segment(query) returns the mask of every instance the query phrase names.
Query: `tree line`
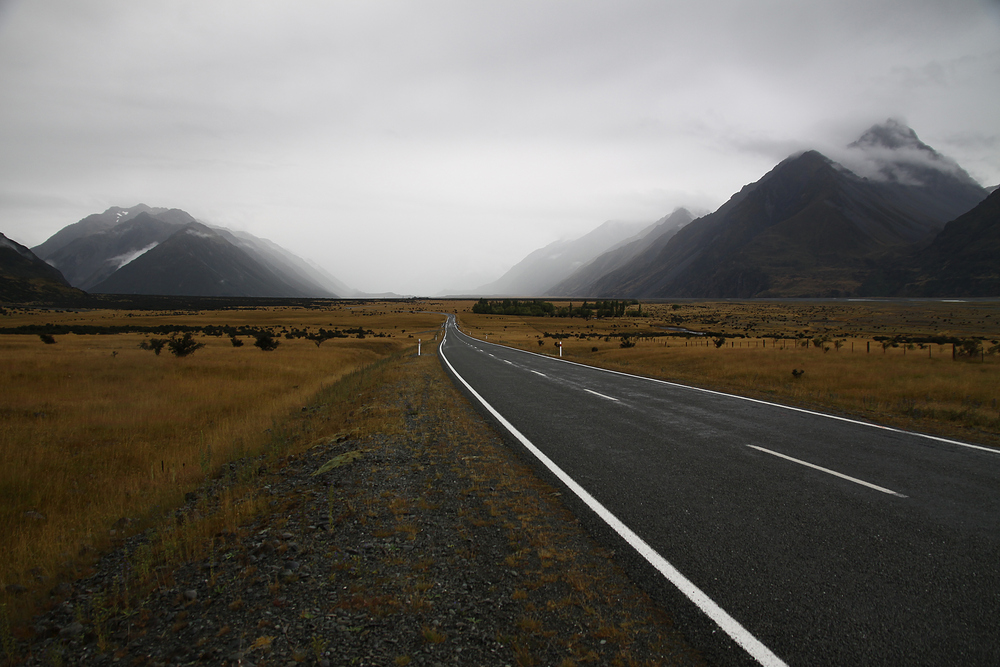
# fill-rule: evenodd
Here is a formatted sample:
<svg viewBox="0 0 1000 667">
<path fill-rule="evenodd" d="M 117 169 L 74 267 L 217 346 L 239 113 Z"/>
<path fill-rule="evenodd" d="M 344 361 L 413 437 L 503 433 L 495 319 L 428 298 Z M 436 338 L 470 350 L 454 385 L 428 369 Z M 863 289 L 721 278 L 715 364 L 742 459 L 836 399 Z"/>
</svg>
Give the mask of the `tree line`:
<svg viewBox="0 0 1000 667">
<path fill-rule="evenodd" d="M 557 307 L 553 303 L 540 300 L 505 299 L 492 301 L 482 298 L 472 308 L 473 313 L 486 314 L 544 317 L 579 317 L 587 320 L 593 317 L 608 318 L 631 316 L 643 316 L 642 307 L 638 300 L 604 300 L 596 301 L 592 304 L 585 300 L 577 307 L 571 302 L 566 306 Z M 638 306 L 631 311 L 628 306 Z"/>
</svg>

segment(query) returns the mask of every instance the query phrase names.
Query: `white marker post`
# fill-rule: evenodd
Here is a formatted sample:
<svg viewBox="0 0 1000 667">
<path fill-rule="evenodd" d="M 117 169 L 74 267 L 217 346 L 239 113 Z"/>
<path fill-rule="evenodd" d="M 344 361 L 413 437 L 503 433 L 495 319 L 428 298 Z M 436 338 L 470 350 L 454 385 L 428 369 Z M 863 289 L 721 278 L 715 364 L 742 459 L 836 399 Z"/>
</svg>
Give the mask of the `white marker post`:
<svg viewBox="0 0 1000 667">
<path fill-rule="evenodd" d="M 561 341 L 557 341 L 557 345 L 559 350 L 559 357 L 562 358 L 562 345 Z"/>
<path fill-rule="evenodd" d="M 421 339 L 418 338 L 418 356 L 421 356 Z"/>
</svg>

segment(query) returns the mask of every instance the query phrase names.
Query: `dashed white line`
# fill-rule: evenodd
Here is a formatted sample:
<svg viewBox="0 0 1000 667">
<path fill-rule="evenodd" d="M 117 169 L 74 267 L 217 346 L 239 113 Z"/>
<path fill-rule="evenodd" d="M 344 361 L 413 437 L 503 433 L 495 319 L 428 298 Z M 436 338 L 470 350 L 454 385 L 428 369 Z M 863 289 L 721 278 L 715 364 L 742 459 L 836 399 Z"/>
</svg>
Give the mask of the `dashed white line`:
<svg viewBox="0 0 1000 667">
<path fill-rule="evenodd" d="M 549 377 L 543 373 L 539 372 L 540 371 L 531 370 L 531 372 L 537 375 L 544 377 Z"/>
<path fill-rule="evenodd" d="M 827 473 L 832 475 L 861 485 L 887 494 L 903 498 L 907 497 L 906 495 L 832 470 L 761 447 L 752 445 L 748 446 L 759 451 L 794 462 L 801 465 Z"/>
<path fill-rule="evenodd" d="M 994 454 L 1000 454 L 1000 448 L 983 446 L 918 432 L 905 430 L 879 424 L 857 420 L 850 418 L 782 404 L 678 383 L 599 367 L 526 350 L 521 350 L 517 348 L 508 348 L 518 352 L 570 364 L 595 371 L 613 374 L 643 380 L 675 387 L 685 390 L 720 396 L 796 412 L 813 415 L 856 425 L 893 432 Z M 455 323 L 455 329 L 458 333 L 462 333 Z"/>
<path fill-rule="evenodd" d="M 457 371 L 444 354 L 447 330 L 440 346 L 440 357 L 454 375 L 466 388 L 499 422 L 593 511 L 638 552 L 644 558 L 699 608 L 754 659 L 765 667 L 787 667 L 786 663 L 775 654 L 640 537 L 591 495 L 577 482 L 551 460 L 484 399 Z"/>
<path fill-rule="evenodd" d="M 617 402 L 620 402 L 620 399 L 615 398 L 589 389 L 584 389 L 584 391 L 605 399 Z"/>
</svg>

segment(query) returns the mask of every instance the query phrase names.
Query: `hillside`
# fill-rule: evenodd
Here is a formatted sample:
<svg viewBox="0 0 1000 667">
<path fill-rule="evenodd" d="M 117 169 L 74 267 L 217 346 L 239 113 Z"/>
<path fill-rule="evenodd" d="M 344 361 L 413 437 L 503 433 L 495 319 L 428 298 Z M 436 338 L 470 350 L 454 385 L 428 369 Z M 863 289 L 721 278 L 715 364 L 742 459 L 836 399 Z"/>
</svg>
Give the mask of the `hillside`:
<svg viewBox="0 0 1000 667">
<path fill-rule="evenodd" d="M 993 191 L 991 195 L 972 210 L 950 222 L 931 244 L 915 256 L 911 263 L 912 269 L 905 285 L 897 291 L 904 296 L 939 297 L 994 297 L 1000 295 L 1000 191 Z"/>
<path fill-rule="evenodd" d="M 124 265 L 104 280 L 94 286 L 91 291 L 97 293 L 179 295 L 193 296 L 232 296 L 295 297 L 308 296 L 284 280 L 269 268 L 226 240 L 221 234 L 200 223 L 191 223 L 177 231 L 161 243 Z"/>
<path fill-rule="evenodd" d="M 27 248 L 9 239 L 0 232 L 0 302 L 8 303 L 41 302 L 64 302 L 78 300 L 86 296 L 83 292 L 73 288 L 59 271 L 45 263 Z"/>
</svg>

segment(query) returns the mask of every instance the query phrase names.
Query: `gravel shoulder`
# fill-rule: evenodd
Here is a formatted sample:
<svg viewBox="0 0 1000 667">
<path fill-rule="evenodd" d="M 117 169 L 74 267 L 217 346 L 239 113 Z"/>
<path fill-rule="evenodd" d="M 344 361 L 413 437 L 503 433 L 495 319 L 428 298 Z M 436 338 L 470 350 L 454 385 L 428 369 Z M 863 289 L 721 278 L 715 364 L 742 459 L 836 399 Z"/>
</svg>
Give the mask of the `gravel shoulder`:
<svg viewBox="0 0 1000 667">
<path fill-rule="evenodd" d="M 306 407 L 281 434 L 281 450 L 257 459 L 232 462 L 198 491 L 162 525 L 128 537 L 100 560 L 93 575 L 54 587 L 47 609 L 29 627 L 4 641 L 11 664 L 40 665 L 571 665 L 583 663 L 622 665 L 704 664 L 666 614 L 635 585 L 562 503 L 561 495 L 517 456 L 450 383 L 433 355 L 398 359 L 366 372 Z M 170 538 L 186 528 L 215 526 L 195 543 Z"/>
</svg>

